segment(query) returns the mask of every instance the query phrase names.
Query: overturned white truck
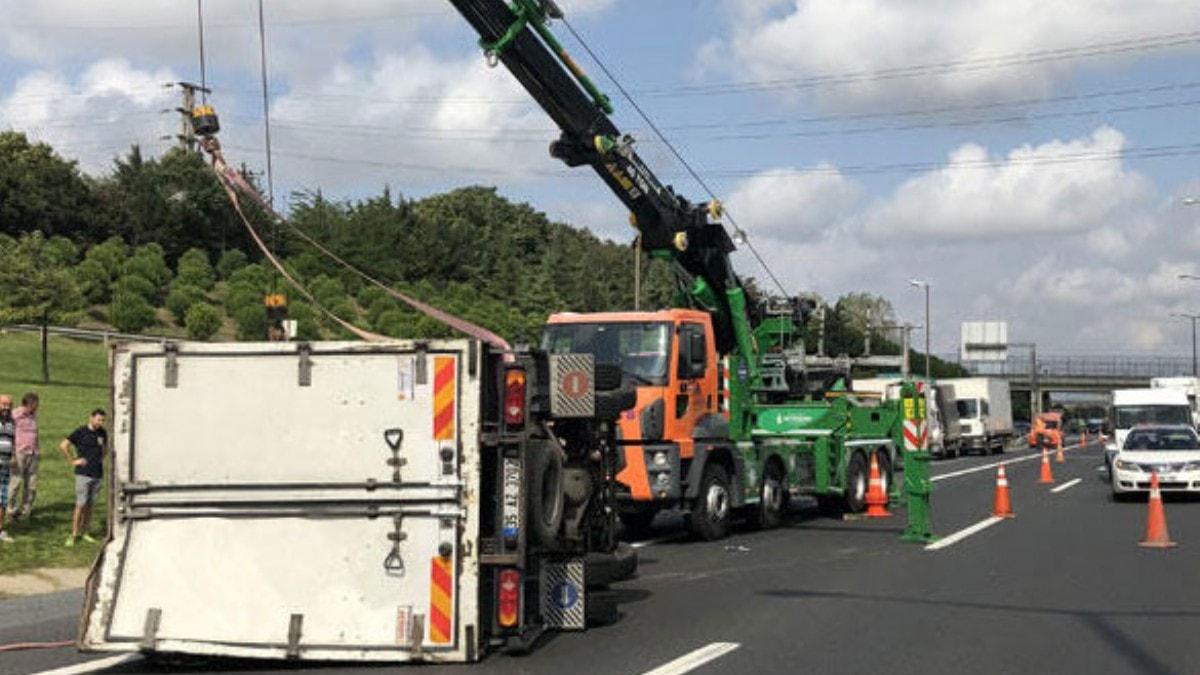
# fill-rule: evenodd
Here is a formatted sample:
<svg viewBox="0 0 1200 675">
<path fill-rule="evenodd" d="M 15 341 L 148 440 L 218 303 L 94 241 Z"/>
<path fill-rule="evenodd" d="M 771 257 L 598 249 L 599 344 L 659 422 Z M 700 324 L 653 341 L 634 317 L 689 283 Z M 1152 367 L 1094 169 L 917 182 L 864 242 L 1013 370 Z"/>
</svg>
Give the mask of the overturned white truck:
<svg viewBox="0 0 1200 675">
<path fill-rule="evenodd" d="M 340 661 L 472 661 L 491 648 L 527 649 L 547 629 L 580 629 L 615 612 L 602 587 L 619 577 L 632 575 L 637 559 L 616 544 L 612 484 L 616 471 L 612 420 L 634 401 L 632 390 L 614 373 L 585 356 L 496 351 L 472 339 L 447 341 L 374 343 L 136 345 L 116 348 L 112 358 L 112 459 L 108 488 L 109 537 L 89 577 L 79 639 L 82 650 Z"/>
</svg>

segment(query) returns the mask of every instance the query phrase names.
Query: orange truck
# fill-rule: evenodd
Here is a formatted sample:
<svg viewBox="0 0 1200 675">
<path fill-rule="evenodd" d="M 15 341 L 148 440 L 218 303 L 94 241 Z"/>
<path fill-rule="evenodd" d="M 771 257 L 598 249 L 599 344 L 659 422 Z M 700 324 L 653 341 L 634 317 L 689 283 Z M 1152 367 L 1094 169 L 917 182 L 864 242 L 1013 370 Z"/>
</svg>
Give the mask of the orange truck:
<svg viewBox="0 0 1200 675">
<path fill-rule="evenodd" d="M 1030 448 L 1034 448 L 1043 443 L 1056 447 L 1062 444 L 1062 414 L 1057 412 L 1040 413 L 1035 419 L 1028 435 L 1028 443 Z"/>
</svg>

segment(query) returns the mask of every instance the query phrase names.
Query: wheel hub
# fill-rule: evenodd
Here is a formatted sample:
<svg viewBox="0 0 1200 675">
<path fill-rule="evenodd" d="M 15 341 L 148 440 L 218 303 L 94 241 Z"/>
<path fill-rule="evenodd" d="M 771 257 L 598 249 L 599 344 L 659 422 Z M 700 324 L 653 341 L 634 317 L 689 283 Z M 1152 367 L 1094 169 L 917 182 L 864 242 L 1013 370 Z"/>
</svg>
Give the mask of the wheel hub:
<svg viewBox="0 0 1200 675">
<path fill-rule="evenodd" d="M 723 520 L 726 516 L 729 506 L 728 492 L 723 485 L 715 484 L 710 486 L 706 496 L 706 504 L 709 517 L 714 522 Z"/>
</svg>

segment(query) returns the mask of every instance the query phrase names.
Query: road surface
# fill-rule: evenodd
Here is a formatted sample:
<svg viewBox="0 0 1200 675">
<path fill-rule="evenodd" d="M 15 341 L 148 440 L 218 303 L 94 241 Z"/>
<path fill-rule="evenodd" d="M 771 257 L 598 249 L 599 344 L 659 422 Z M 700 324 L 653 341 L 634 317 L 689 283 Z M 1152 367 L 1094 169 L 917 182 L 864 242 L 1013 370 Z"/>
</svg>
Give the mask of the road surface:
<svg viewBox="0 0 1200 675">
<path fill-rule="evenodd" d="M 1055 486 L 1038 485 L 1039 461 L 1025 448 L 1005 454 L 1016 518 L 986 525 L 993 498 L 997 457 L 971 457 L 935 462 L 934 520 L 944 545 L 934 550 L 899 541 L 903 512 L 886 521 L 843 521 L 823 518 L 810 508 L 798 508 L 781 530 L 738 533 L 719 543 L 688 542 L 663 521 L 654 538 L 640 543 L 640 576 L 620 585 L 622 616 L 616 623 L 580 634 L 557 634 L 525 657 L 493 656 L 471 667 L 420 667 L 422 675 L 509 673 L 771 673 L 775 672 L 902 673 L 1196 673 L 1200 664 L 1200 501 L 1171 499 L 1165 504 L 1170 532 L 1180 546 L 1168 551 L 1138 548 L 1147 517 L 1145 502 L 1113 503 L 1098 466 L 1102 464 L 1102 450 L 1096 445 L 1068 450 L 1065 465 L 1054 464 Z M 61 639 L 74 635 L 78 594 L 40 599 L 37 609 L 0 602 L 0 642 Z M 112 666 L 113 659 L 56 649 L 0 655 L 0 673 L 62 672 L 161 673 L 165 667 L 135 656 Z M 192 667 L 195 672 L 305 672 L 275 663 L 217 662 Z M 311 669 L 327 675 L 378 670 L 351 665 Z"/>
</svg>

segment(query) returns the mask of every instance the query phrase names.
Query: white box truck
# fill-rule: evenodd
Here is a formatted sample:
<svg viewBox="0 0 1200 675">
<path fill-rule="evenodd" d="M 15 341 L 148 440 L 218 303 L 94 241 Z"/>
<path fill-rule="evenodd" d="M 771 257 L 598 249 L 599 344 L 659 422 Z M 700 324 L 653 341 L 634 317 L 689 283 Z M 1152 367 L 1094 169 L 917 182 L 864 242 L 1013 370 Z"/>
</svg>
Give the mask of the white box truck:
<svg viewBox="0 0 1200 675">
<path fill-rule="evenodd" d="M 301 660 L 471 662 L 492 648 L 526 649 L 547 629 L 584 629 L 587 617 L 616 612 L 594 588 L 633 571 L 637 558 L 616 549 L 611 494 L 616 469 L 612 423 L 635 395 L 589 356 L 495 351 L 473 340 L 423 342 L 130 345 L 116 348 L 112 363 L 111 461 L 108 482 L 109 535 L 88 580 L 78 642 L 82 650 Z"/>
<path fill-rule="evenodd" d="M 1152 378 L 1150 384 L 1152 389 L 1163 389 L 1170 388 L 1183 390 L 1187 396 L 1192 412 L 1193 425 L 1200 428 L 1200 378 L 1189 376 L 1179 377 L 1160 377 Z"/>
<path fill-rule="evenodd" d="M 943 380 L 954 388 L 963 451 L 974 450 L 984 453 L 1002 453 L 1014 434 L 1011 406 L 1011 395 L 1008 381 L 1000 378 L 976 377 Z"/>
</svg>

